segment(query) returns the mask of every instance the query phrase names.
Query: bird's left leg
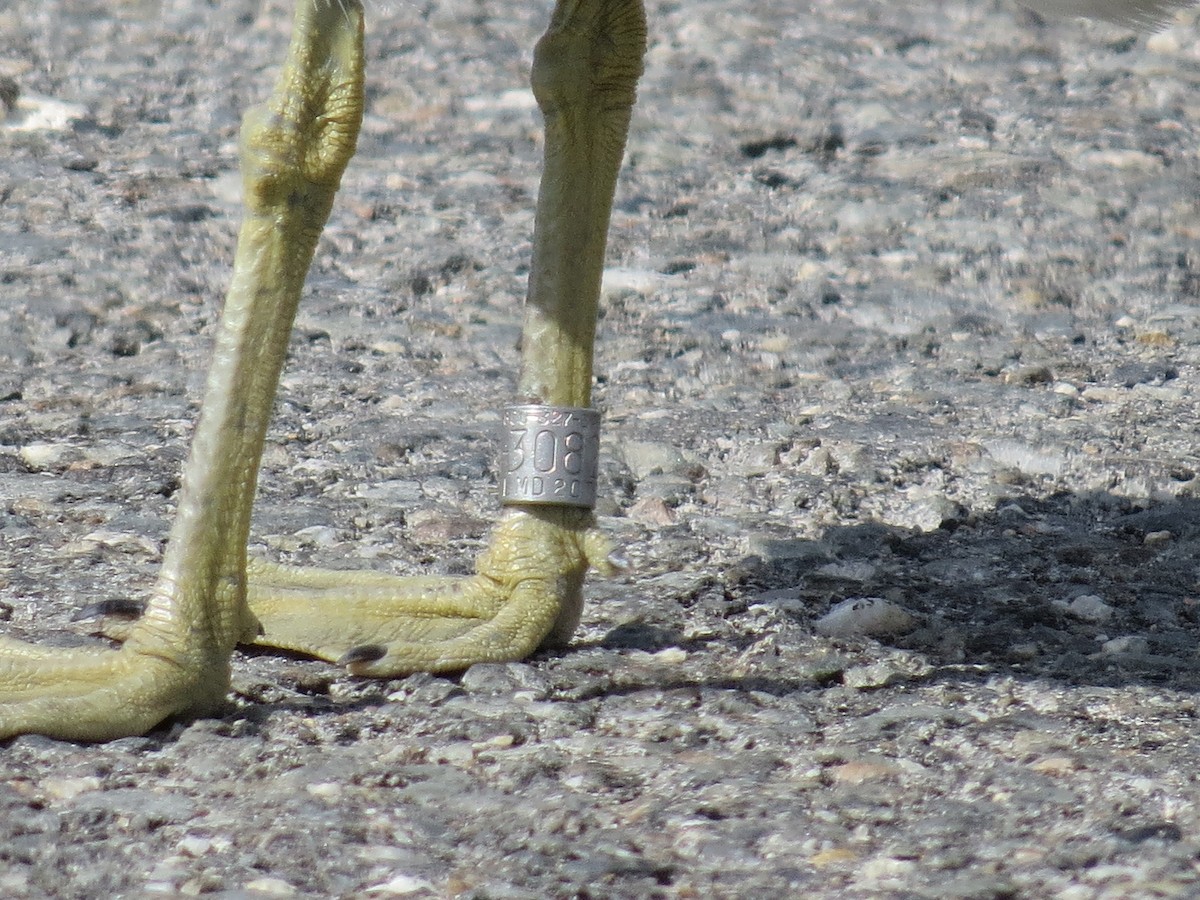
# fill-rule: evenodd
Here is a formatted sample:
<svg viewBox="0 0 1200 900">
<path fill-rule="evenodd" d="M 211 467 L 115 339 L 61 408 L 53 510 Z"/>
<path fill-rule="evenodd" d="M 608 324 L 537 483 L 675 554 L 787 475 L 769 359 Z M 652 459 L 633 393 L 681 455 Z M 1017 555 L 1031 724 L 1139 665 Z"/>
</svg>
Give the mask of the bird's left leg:
<svg viewBox="0 0 1200 900">
<path fill-rule="evenodd" d="M 245 550 L 260 458 L 275 392 L 303 282 L 345 167 L 355 149 L 363 105 L 361 5 L 355 0 L 344 0 L 336 6 L 322 0 L 298 0 L 288 60 L 269 105 L 248 111 L 242 126 L 241 151 L 245 209 L 232 280 L 219 325 L 213 360 L 161 572 L 142 617 L 123 631 L 120 650 L 62 650 L 0 638 L 0 738 L 30 732 L 71 739 L 101 740 L 143 733 L 169 717 L 209 714 L 226 700 L 230 678 L 230 658 L 237 642 L 251 640 L 259 626 L 246 605 Z"/>
<path fill-rule="evenodd" d="M 520 407 L 506 412 L 513 491 L 474 576 L 463 578 L 399 578 L 382 574 L 298 569 L 250 561 L 249 605 L 264 627 L 257 643 L 301 651 L 347 665 L 354 673 L 385 676 L 417 671 L 452 671 L 480 662 L 520 659 L 544 644 L 566 642 L 579 621 L 584 575 L 590 566 L 605 570 L 610 549 L 597 530 L 585 494 L 595 486 L 570 480 L 577 472 L 587 479 L 582 453 L 594 451 L 590 409 L 594 337 L 610 213 L 646 44 L 645 18 L 641 0 L 558 0 L 548 30 L 536 46 L 532 86 L 546 123 L 544 166 L 538 201 L 518 392 Z M 553 480 L 541 476 L 552 469 L 561 475 L 557 497 Z"/>
</svg>

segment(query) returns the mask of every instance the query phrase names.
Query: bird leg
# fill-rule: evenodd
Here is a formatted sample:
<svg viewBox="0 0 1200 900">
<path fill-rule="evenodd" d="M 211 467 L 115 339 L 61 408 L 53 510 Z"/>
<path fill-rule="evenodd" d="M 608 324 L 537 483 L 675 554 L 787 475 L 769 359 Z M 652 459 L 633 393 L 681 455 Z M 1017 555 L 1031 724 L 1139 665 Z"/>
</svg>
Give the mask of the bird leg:
<svg viewBox="0 0 1200 900">
<path fill-rule="evenodd" d="M 345 665 L 355 674 L 389 676 L 418 671 L 454 671 L 478 662 L 522 659 L 541 646 L 565 643 L 577 626 L 581 611 L 583 578 L 589 567 L 608 570 L 609 545 L 597 530 L 590 508 L 523 502 L 520 498 L 508 504 L 472 577 L 404 578 L 377 573 L 298 569 L 252 560 L 249 565 L 249 604 L 264 628 L 255 643 L 301 651 Z M 544 166 L 537 208 L 518 391 L 520 403 L 548 409 L 590 406 L 594 338 L 609 219 L 646 43 L 645 20 L 641 0 L 558 0 L 549 28 L 536 47 L 531 83 L 546 124 Z"/>
<path fill-rule="evenodd" d="M 76 740 L 102 740 L 145 732 L 169 717 L 204 715 L 221 707 L 228 690 L 234 644 L 254 640 L 341 661 L 357 673 L 382 675 L 460 669 L 478 661 L 519 659 L 543 644 L 567 640 L 579 620 L 583 576 L 589 566 L 607 568 L 608 549 L 587 507 L 543 505 L 520 498 L 506 509 L 473 578 L 420 578 L 296 569 L 246 559 L 245 548 L 263 441 L 305 275 L 346 164 L 354 151 L 363 105 L 362 8 L 357 0 L 299 0 L 288 60 L 269 105 L 246 113 L 241 135 L 246 212 L 205 395 L 160 576 L 141 617 L 123 630 L 120 650 L 46 648 L 0 637 L 0 738 L 29 732 Z M 589 405 L 594 332 L 609 215 L 646 41 L 641 0 L 560 0 L 534 58 L 533 87 L 546 121 L 545 168 L 537 213 L 519 392 L 523 403 L 553 409 Z"/>
<path fill-rule="evenodd" d="M 62 650 L 0 638 L 0 738 L 30 731 L 66 739 L 101 740 L 145 732 L 169 717 L 207 714 L 223 705 L 229 688 L 231 655 L 236 643 L 253 639 L 260 627 L 246 604 L 246 551 L 251 509 L 266 429 L 302 285 L 343 172 L 355 148 L 363 104 L 362 10 L 359 3 L 299 0 L 288 59 L 269 104 L 249 111 L 242 124 L 241 145 L 245 208 L 232 281 L 218 329 L 213 360 L 161 572 L 141 617 L 127 629 L 120 650 Z"/>
</svg>

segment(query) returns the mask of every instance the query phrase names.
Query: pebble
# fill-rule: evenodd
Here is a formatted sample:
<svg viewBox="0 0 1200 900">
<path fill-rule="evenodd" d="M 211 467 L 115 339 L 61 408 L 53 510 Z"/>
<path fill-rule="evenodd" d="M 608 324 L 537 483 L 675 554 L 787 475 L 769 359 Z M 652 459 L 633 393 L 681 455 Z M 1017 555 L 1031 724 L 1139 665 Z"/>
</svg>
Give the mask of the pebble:
<svg viewBox="0 0 1200 900">
<path fill-rule="evenodd" d="M 131 554 L 142 554 L 156 558 L 161 556 L 160 542 L 142 534 L 98 530 L 87 533 L 77 542 L 67 546 L 71 549 L 83 552 L 91 547 L 100 546 Z"/>
<path fill-rule="evenodd" d="M 305 790 L 312 795 L 332 802 L 337 800 L 343 792 L 343 786 L 335 782 L 317 782 L 305 786 Z"/>
<path fill-rule="evenodd" d="M 630 441 L 620 445 L 618 452 L 624 463 L 638 480 L 657 474 L 683 474 L 695 463 L 694 456 L 669 443 L 641 441 Z"/>
<path fill-rule="evenodd" d="M 50 797 L 57 800 L 70 800 L 82 794 L 100 789 L 102 782 L 98 776 L 76 776 L 74 777 L 49 777 L 41 780 L 42 790 Z"/>
<path fill-rule="evenodd" d="M 427 879 L 405 874 L 397 874 L 387 881 L 367 887 L 366 893 L 372 895 L 406 897 L 421 895 L 431 895 L 436 893 L 436 886 Z"/>
<path fill-rule="evenodd" d="M 1104 653 L 1116 655 L 1143 655 L 1149 652 L 1150 648 L 1149 642 L 1146 638 L 1138 636 L 1123 636 L 1107 640 L 1101 645 Z"/>
<path fill-rule="evenodd" d="M 746 446 L 738 448 L 726 462 L 727 469 L 730 473 L 745 478 L 763 476 L 779 465 L 780 448 L 778 444 L 770 443 L 752 443 Z"/>
<path fill-rule="evenodd" d="M 878 566 L 870 562 L 858 560 L 843 562 L 832 562 L 821 566 L 816 569 L 817 574 L 827 578 L 832 578 L 858 582 L 865 582 L 873 578 L 878 570 Z"/>
<path fill-rule="evenodd" d="M 968 512 L 962 505 L 941 494 L 931 494 L 921 491 L 902 498 L 902 502 L 897 506 L 891 506 L 881 511 L 880 519 L 889 524 L 925 532 L 932 531 L 954 525 L 967 517 Z"/>
<path fill-rule="evenodd" d="M 187 836 L 179 841 L 176 848 L 181 855 L 196 858 L 203 856 L 208 853 L 213 849 L 214 845 L 213 841 L 205 838 L 194 836 Z"/>
<path fill-rule="evenodd" d="M 827 771 L 830 778 L 835 782 L 854 785 L 858 785 L 870 782 L 892 779 L 900 776 L 900 771 L 896 765 L 885 762 L 860 761 L 847 763 L 830 767 Z"/>
<path fill-rule="evenodd" d="M 1112 619 L 1115 613 L 1114 608 L 1097 595 L 1088 594 L 1076 597 L 1065 606 L 1072 615 L 1084 621 L 1099 624 L 1106 622 Z"/>
<path fill-rule="evenodd" d="M 83 458 L 82 452 L 66 443 L 37 442 L 26 445 L 20 448 L 19 453 L 20 458 L 31 471 L 44 471 L 62 468 Z"/>
<path fill-rule="evenodd" d="M 1028 475 L 1056 475 L 1062 472 L 1066 464 L 1065 452 L 1052 448 L 1036 448 L 1015 440 L 1003 439 L 983 441 L 983 446 L 994 461 L 1000 465 L 1008 466 Z"/>
<path fill-rule="evenodd" d="M 247 891 L 274 897 L 288 897 L 295 896 L 297 892 L 295 887 L 291 883 L 284 879 L 273 877 L 260 877 L 247 882 L 244 887 Z"/>
<path fill-rule="evenodd" d="M 829 637 L 845 637 L 860 636 L 879 637 L 901 633 L 915 627 L 916 619 L 911 613 L 895 603 L 879 597 L 860 597 L 845 599 L 833 607 L 828 613 L 814 621 L 813 626 L 817 632 Z"/>
<path fill-rule="evenodd" d="M 915 676 L 910 668 L 889 662 L 882 662 L 868 665 L 848 667 L 843 673 L 842 680 L 847 687 L 859 690 L 869 690 L 881 688 L 911 680 Z"/>
<path fill-rule="evenodd" d="M 16 100 L 15 108 L 0 120 L 0 128 L 20 132 L 66 131 L 71 128 L 74 122 L 86 119 L 87 111 L 83 105 L 33 93 L 24 93 Z"/>
<path fill-rule="evenodd" d="M 627 517 L 634 521 L 645 525 L 662 527 L 674 524 L 677 519 L 676 513 L 663 500 L 653 497 L 647 497 L 637 500 L 626 512 Z"/>
<path fill-rule="evenodd" d="M 512 694 L 516 692 L 525 692 L 540 699 L 547 695 L 548 685 L 544 676 L 533 667 L 525 663 L 482 663 L 473 665 L 462 674 L 460 684 L 463 690 L 476 694 L 495 695 Z"/>
</svg>

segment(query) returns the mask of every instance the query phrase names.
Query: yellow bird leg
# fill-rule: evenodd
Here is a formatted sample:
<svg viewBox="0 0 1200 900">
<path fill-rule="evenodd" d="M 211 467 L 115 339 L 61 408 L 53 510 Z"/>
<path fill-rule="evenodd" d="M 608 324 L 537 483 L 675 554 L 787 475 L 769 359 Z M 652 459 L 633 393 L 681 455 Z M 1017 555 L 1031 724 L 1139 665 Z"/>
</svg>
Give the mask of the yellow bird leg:
<svg viewBox="0 0 1200 900">
<path fill-rule="evenodd" d="M 417 671 L 454 671 L 478 662 L 521 659 L 540 647 L 567 642 L 581 615 L 583 579 L 589 566 L 606 572 L 610 550 L 588 509 L 530 505 L 506 508 L 474 575 L 466 578 L 407 579 L 382 574 L 298 569 L 251 561 L 249 604 L 264 626 L 258 644 L 302 651 L 347 666 L 355 674 L 391 676 Z M 545 159 L 537 209 L 518 396 L 523 403 L 586 407 L 590 404 L 594 337 L 611 206 L 646 46 L 645 20 L 641 0 L 560 0 L 536 49 L 531 83 L 546 124 Z"/>
<path fill-rule="evenodd" d="M 248 112 L 241 133 L 246 212 L 203 405 L 161 574 L 142 617 L 122 631 L 122 649 L 63 651 L 0 638 L 0 738 L 31 731 L 68 739 L 100 740 L 144 732 L 171 716 L 203 715 L 220 707 L 229 689 L 229 659 L 236 643 L 255 640 L 342 662 L 354 673 L 378 675 L 461 669 L 477 662 L 519 659 L 546 644 L 566 642 L 578 623 L 587 568 L 608 569 L 609 548 L 588 510 L 541 506 L 508 507 L 470 578 L 398 578 L 386 575 L 297 569 L 246 559 L 245 547 L 263 441 L 302 285 L 346 164 L 354 151 L 363 105 L 362 9 L 358 1 L 300 0 L 287 63 L 269 106 Z M 646 40 L 641 0 L 560 0 L 535 55 L 533 87 L 546 121 L 545 171 L 538 204 L 519 393 L 525 403 L 586 406 L 590 402 L 593 339 L 609 216 Z"/>
<path fill-rule="evenodd" d="M 237 642 L 251 640 L 259 628 L 245 601 L 245 547 L 263 442 L 301 288 L 343 172 L 354 151 L 363 106 L 361 5 L 347 0 L 337 5 L 317 0 L 299 0 L 288 59 L 269 105 L 247 112 L 241 132 L 245 207 L 232 282 L 219 326 L 212 366 L 162 570 L 142 617 L 129 630 L 120 650 L 64 650 L 38 647 L 9 639 L 0 640 L 0 738 L 30 731 L 66 739 L 101 740 L 145 732 L 169 717 L 206 714 L 222 706 L 229 688 L 230 657 Z"/>
</svg>

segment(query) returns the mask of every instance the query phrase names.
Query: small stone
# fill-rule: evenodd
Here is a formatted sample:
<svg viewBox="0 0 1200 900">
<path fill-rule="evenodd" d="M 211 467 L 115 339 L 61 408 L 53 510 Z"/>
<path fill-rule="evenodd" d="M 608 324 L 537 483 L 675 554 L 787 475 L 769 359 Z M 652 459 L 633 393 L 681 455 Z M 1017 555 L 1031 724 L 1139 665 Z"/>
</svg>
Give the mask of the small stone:
<svg viewBox="0 0 1200 900">
<path fill-rule="evenodd" d="M 72 547 L 83 550 L 91 549 L 87 545 L 99 545 L 132 554 L 143 554 L 153 557 L 159 556 L 161 549 L 158 542 L 144 535 L 104 530 L 99 530 L 88 533 L 77 542 L 73 542 Z"/>
<path fill-rule="evenodd" d="M 679 448 L 669 443 L 635 441 L 631 441 L 622 445 L 619 452 L 625 464 L 638 480 L 657 473 L 684 473 L 693 465 Z"/>
<path fill-rule="evenodd" d="M 602 293 L 606 295 L 628 293 L 647 295 L 661 289 L 663 285 L 669 284 L 669 277 L 652 270 L 611 267 L 604 270 L 602 278 Z"/>
<path fill-rule="evenodd" d="M 1020 367 L 1005 373 L 1002 379 L 1004 383 L 1022 386 L 1026 386 L 1053 383 L 1053 374 L 1048 367 L 1040 365 Z"/>
<path fill-rule="evenodd" d="M 659 651 L 650 655 L 650 658 L 653 662 L 665 665 L 678 665 L 684 662 L 688 657 L 687 651 L 677 647 L 670 647 Z"/>
<path fill-rule="evenodd" d="M 835 782 L 855 785 L 898 777 L 900 771 L 894 766 L 883 762 L 857 761 L 830 767 L 827 772 Z"/>
<path fill-rule="evenodd" d="M 638 500 L 654 498 L 660 500 L 670 508 L 674 508 L 691 499 L 696 494 L 696 484 L 687 476 L 675 474 L 676 475 L 649 475 L 638 483 L 636 492 Z"/>
<path fill-rule="evenodd" d="M 962 505 L 941 494 L 929 496 L 916 496 L 911 501 L 897 509 L 888 511 L 880 517 L 886 524 L 913 529 L 926 533 L 950 526 L 965 519 L 969 513 Z"/>
<path fill-rule="evenodd" d="M 757 443 L 735 449 L 729 462 L 729 473 L 743 477 L 753 477 L 765 475 L 779 464 L 780 447 L 773 443 Z"/>
<path fill-rule="evenodd" d="M 374 885 L 365 889 L 368 894 L 391 896 L 410 896 L 415 894 L 428 892 L 433 890 L 433 884 L 426 880 L 415 876 L 404 874 L 399 874 L 394 876 L 386 882 Z"/>
<path fill-rule="evenodd" d="M 1115 611 L 1113 607 L 1104 602 L 1102 598 L 1096 595 L 1081 595 L 1070 602 L 1066 608 L 1072 615 L 1081 620 L 1097 624 L 1109 621 L 1112 617 Z"/>
<path fill-rule="evenodd" d="M 894 879 L 910 876 L 917 865 L 915 861 L 907 859 L 889 858 L 878 858 L 865 862 L 860 870 L 861 877 L 865 880 L 873 881 Z"/>
<path fill-rule="evenodd" d="M 45 442 L 35 442 L 22 447 L 19 452 L 20 458 L 30 470 L 35 472 L 64 467 L 81 458 L 81 454 L 74 448 L 66 444 Z"/>
<path fill-rule="evenodd" d="M 874 576 L 878 567 L 870 562 L 860 560 L 843 562 L 839 560 L 817 568 L 817 573 L 823 577 L 833 579 L 840 579 L 858 582 L 865 582 Z"/>
<path fill-rule="evenodd" d="M 464 741 L 458 741 L 431 751 L 430 756 L 431 760 L 436 763 L 442 763 L 457 767 L 466 767 L 473 762 L 475 754 L 475 748 L 472 743 Z"/>
<path fill-rule="evenodd" d="M 462 675 L 459 683 L 462 689 L 472 694 L 500 696 L 513 694 L 519 691 L 531 692 L 540 699 L 548 693 L 549 688 L 544 676 L 531 666 L 524 663 L 478 663 L 469 667 Z"/>
<path fill-rule="evenodd" d="M 9 511 L 14 515 L 20 516 L 35 517 L 47 515 L 51 509 L 49 504 L 39 498 L 14 498 L 10 504 Z"/>
<path fill-rule="evenodd" d="M 15 131 L 65 131 L 69 129 L 72 121 L 86 119 L 87 111 L 85 105 L 60 101 L 49 97 L 30 93 L 16 98 L 4 126 Z"/>
<path fill-rule="evenodd" d="M 883 598 L 870 597 L 848 599 L 836 605 L 825 615 L 814 622 L 814 628 L 818 633 L 828 637 L 881 636 L 896 634 L 910 630 L 916 623 L 915 617 L 897 604 Z"/>
<path fill-rule="evenodd" d="M 1026 641 L 1013 644 L 1009 647 L 1008 653 L 1014 660 L 1025 661 L 1036 659 L 1040 651 L 1039 645 L 1035 642 L 1030 642 Z"/>
<path fill-rule="evenodd" d="M 213 846 L 213 842 L 209 839 L 196 836 L 186 836 L 177 843 L 176 848 L 182 856 L 197 858 L 209 853 Z"/>
<path fill-rule="evenodd" d="M 419 483 L 410 479 L 394 479 L 356 486 L 353 496 L 382 503 L 403 507 L 418 503 L 422 500 L 422 493 Z"/>
<path fill-rule="evenodd" d="M 190 865 L 190 861 L 183 855 L 171 855 L 158 860 L 147 876 L 149 883 L 147 890 L 151 890 L 150 885 L 158 884 L 168 886 L 170 893 L 174 893 L 174 882 L 182 878 L 185 871 Z"/>
<path fill-rule="evenodd" d="M 343 789 L 341 785 L 335 782 L 318 782 L 304 786 L 306 792 L 313 796 L 330 801 L 336 800 L 341 796 Z"/>
<path fill-rule="evenodd" d="M 318 525 L 304 528 L 297 531 L 294 536 L 306 546 L 330 547 L 337 543 L 337 533 L 333 527 Z"/>
<path fill-rule="evenodd" d="M 245 883 L 245 890 L 274 896 L 285 897 L 294 896 L 296 892 L 295 887 L 284 879 L 269 877 L 263 877 Z"/>
<path fill-rule="evenodd" d="M 659 498 L 648 497 L 637 500 L 627 511 L 627 517 L 636 522 L 649 526 L 665 526 L 674 524 L 676 520 L 676 513 Z"/>
<path fill-rule="evenodd" d="M 1028 476 L 1048 475 L 1058 476 L 1066 466 L 1065 450 L 1059 446 L 1044 448 L 1033 447 L 1012 439 L 1001 438 L 984 441 L 984 448 L 996 465 L 1012 468 Z"/>
<path fill-rule="evenodd" d="M 1061 776 L 1071 774 L 1080 768 L 1079 763 L 1070 757 L 1062 755 L 1056 755 L 1043 758 L 1031 764 L 1030 768 L 1042 774 L 1054 776 Z"/>
<path fill-rule="evenodd" d="M 817 852 L 807 859 L 808 863 L 818 869 L 855 862 L 860 858 L 858 853 L 846 848 L 833 848 Z"/>
<path fill-rule="evenodd" d="M 474 744 L 473 748 L 478 751 L 509 749 L 516 745 L 516 739 L 514 735 L 510 734 L 500 734 Z"/>
<path fill-rule="evenodd" d="M 748 552 L 768 563 L 799 560 L 810 561 L 814 568 L 829 561 L 829 552 L 815 541 L 803 539 L 780 539 L 768 538 L 753 534 L 748 541 Z"/>
<path fill-rule="evenodd" d="M 933 669 L 930 663 L 919 655 L 906 652 L 896 652 L 885 660 L 865 665 L 846 667 L 842 672 L 842 682 L 846 687 L 858 690 L 871 690 L 920 679 L 927 677 Z"/>
<path fill-rule="evenodd" d="M 28 875 L 23 872 L 9 872 L 0 874 L 0 894 L 7 896 L 14 896 L 25 893 L 28 889 L 29 879 Z"/>
<path fill-rule="evenodd" d="M 48 796 L 60 800 L 70 800 L 84 793 L 98 790 L 101 786 L 101 779 L 96 776 L 78 776 L 74 777 L 47 777 L 42 780 L 42 787 Z"/>
<path fill-rule="evenodd" d="M 842 673 L 843 683 L 848 687 L 858 690 L 871 690 L 889 686 L 907 680 L 906 674 L 891 666 L 881 663 L 871 665 L 850 667 Z"/>
<path fill-rule="evenodd" d="M 1126 392 L 1120 389 L 1100 386 L 1093 386 L 1085 388 L 1080 395 L 1084 401 L 1099 403 L 1108 402 L 1120 402 L 1124 400 L 1126 396 Z"/>
<path fill-rule="evenodd" d="M 1107 640 L 1102 645 L 1102 652 L 1111 655 L 1141 655 L 1149 652 L 1149 641 L 1143 637 L 1134 635 L 1125 635 Z"/>
<path fill-rule="evenodd" d="M 409 532 L 416 541 L 431 543 L 438 543 L 479 537 L 487 530 L 487 523 L 474 517 L 456 512 L 441 511 L 434 509 L 417 510 L 408 517 Z"/>
<path fill-rule="evenodd" d="M 1170 55 L 1179 52 L 1181 48 L 1178 34 L 1172 29 L 1163 28 L 1160 32 L 1147 36 L 1145 42 L 1146 50 L 1151 53 Z"/>
</svg>

